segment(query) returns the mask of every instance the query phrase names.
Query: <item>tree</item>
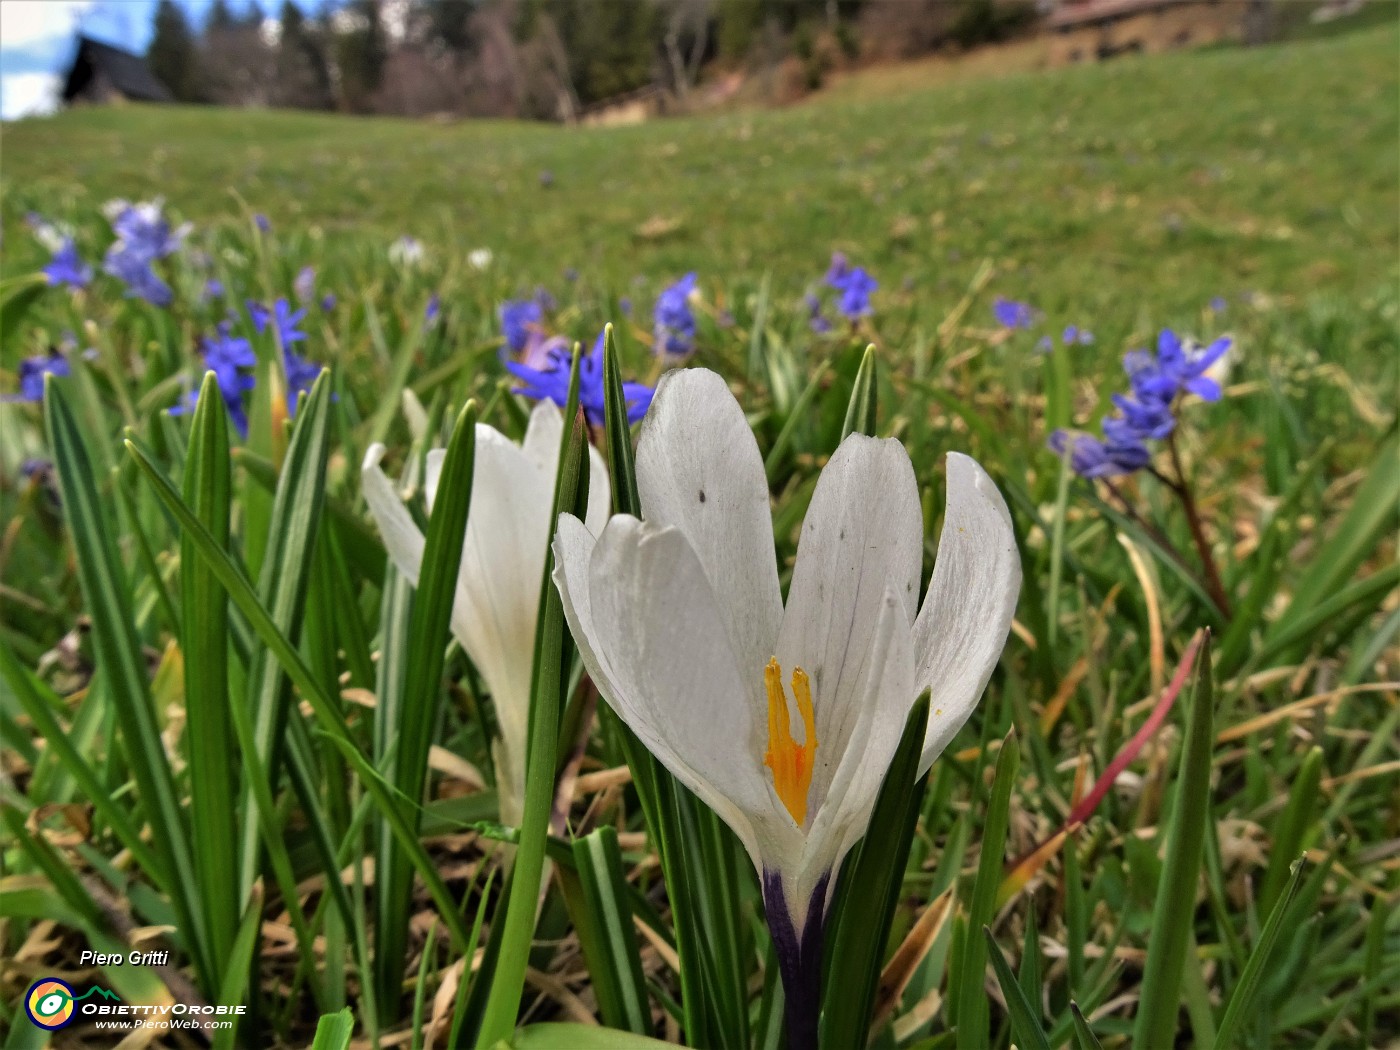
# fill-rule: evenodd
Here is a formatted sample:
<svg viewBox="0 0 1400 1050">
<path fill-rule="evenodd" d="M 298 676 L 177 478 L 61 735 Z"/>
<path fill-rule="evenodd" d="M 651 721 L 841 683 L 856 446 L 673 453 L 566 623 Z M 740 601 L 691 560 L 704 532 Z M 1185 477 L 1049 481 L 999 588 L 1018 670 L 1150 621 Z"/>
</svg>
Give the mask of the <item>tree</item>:
<svg viewBox="0 0 1400 1050">
<path fill-rule="evenodd" d="M 573 86 L 580 101 L 585 105 L 642 87 L 650 81 L 658 55 L 662 27 L 658 10 L 650 0 L 593 0 L 584 4 L 573 0 L 546 0 L 540 12 L 552 19 L 565 55 Z"/>
<path fill-rule="evenodd" d="M 284 0 L 279 15 L 280 28 L 276 62 L 276 79 L 272 101 L 274 105 L 290 108 L 313 109 L 330 109 L 333 104 L 333 91 L 321 41 L 294 0 Z"/>
<path fill-rule="evenodd" d="M 447 50 L 458 55 L 468 55 L 474 52 L 475 46 L 471 23 L 478 6 L 469 0 L 427 0 L 426 7 L 429 35 Z"/>
<path fill-rule="evenodd" d="M 377 0 L 358 0 L 347 9 L 351 17 L 350 26 L 336 37 L 336 61 L 340 77 L 341 106 L 353 112 L 365 112 L 369 110 L 371 97 L 381 84 L 387 55 L 387 47 Z"/>
<path fill-rule="evenodd" d="M 205 28 L 206 36 L 235 27 L 238 22 L 225 0 L 214 0 L 206 19 Z"/>
<path fill-rule="evenodd" d="M 203 102 L 203 96 L 198 55 L 190 27 L 181 8 L 172 0 L 160 0 L 155 13 L 153 23 L 154 31 L 146 56 L 151 71 L 171 92 L 179 102 Z"/>
<path fill-rule="evenodd" d="M 264 106 L 270 103 L 275 92 L 276 54 L 263 37 L 261 8 L 248 7 L 241 16 L 235 16 L 223 0 L 215 0 L 206 23 L 202 43 L 203 63 L 208 95 L 216 104 L 232 106 Z"/>
</svg>

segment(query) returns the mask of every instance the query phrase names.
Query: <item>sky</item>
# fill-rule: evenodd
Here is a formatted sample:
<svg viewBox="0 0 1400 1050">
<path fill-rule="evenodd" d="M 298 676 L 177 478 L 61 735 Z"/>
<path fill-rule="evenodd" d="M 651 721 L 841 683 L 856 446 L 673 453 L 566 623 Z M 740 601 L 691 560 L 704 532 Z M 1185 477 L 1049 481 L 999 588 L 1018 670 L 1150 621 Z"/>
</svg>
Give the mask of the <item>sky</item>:
<svg viewBox="0 0 1400 1050">
<path fill-rule="evenodd" d="M 67 67 L 73 56 L 77 31 L 136 53 L 144 53 L 151 35 L 156 0 L 0 0 L 0 120 L 54 111 Z M 202 21 L 212 0 L 189 0 L 181 5 L 194 25 Z M 233 0 L 229 8 L 238 13 L 246 5 L 238 0 Z"/>
</svg>

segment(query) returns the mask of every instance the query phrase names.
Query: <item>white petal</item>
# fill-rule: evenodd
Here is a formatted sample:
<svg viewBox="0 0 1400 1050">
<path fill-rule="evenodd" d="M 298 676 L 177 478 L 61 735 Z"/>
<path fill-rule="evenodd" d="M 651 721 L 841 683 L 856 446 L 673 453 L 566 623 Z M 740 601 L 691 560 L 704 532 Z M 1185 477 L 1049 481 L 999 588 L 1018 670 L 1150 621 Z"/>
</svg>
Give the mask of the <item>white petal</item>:
<svg viewBox="0 0 1400 1050">
<path fill-rule="evenodd" d="M 552 401 L 539 401 L 532 410 L 522 447 L 526 457 L 548 477 L 552 486 L 555 482 L 563 437 L 562 413 Z M 597 449 L 590 444 L 588 448 L 590 471 L 586 521 L 591 531 L 596 534 L 604 525 L 611 508 L 611 489 L 605 461 Z"/>
<path fill-rule="evenodd" d="M 931 689 L 931 706 L 922 767 L 926 769 L 955 736 L 977 704 L 1003 648 L 1014 612 L 1021 584 L 1021 566 L 1010 516 L 1002 497 L 984 470 L 971 457 L 951 452 L 947 458 L 947 507 L 933 577 L 913 630 L 919 689 Z"/>
<path fill-rule="evenodd" d="M 443 465 L 445 460 L 446 450 L 442 448 L 435 448 L 428 451 L 424 460 L 424 493 L 425 507 L 430 515 L 434 505 Z"/>
<path fill-rule="evenodd" d="M 539 597 L 548 551 L 554 477 L 531 462 L 521 448 L 491 427 L 478 424 L 471 504 L 459 575 L 457 600 L 453 614 L 453 628 L 492 694 L 504 743 L 522 777 L 527 737 L 531 679 Z"/>
<path fill-rule="evenodd" d="M 849 692 L 828 698 L 849 708 L 856 717 L 843 754 L 826 757 L 835 766 L 809 831 L 801 865 L 787 899 L 807 903 L 820 880 L 830 873 L 829 891 L 834 888 L 836 872 L 849 849 L 866 833 L 875 802 L 900 740 L 917 692 L 912 644 L 903 598 L 893 586 L 884 591 L 874 630 L 867 634 L 867 650 L 852 657 L 860 672 L 848 679 Z M 818 763 L 823 762 L 823 741 L 817 749 Z"/>
<path fill-rule="evenodd" d="M 776 801 L 762 762 L 766 716 L 752 705 L 735 660 L 720 609 L 698 559 L 681 532 L 621 515 L 612 517 L 593 549 L 576 519 L 561 516 L 556 576 L 568 616 L 587 668 L 619 716 L 668 769 L 728 823 L 744 843 L 757 867 L 760 849 L 750 816 L 771 813 Z M 586 579 L 581 577 L 583 557 L 588 559 Z"/>
<path fill-rule="evenodd" d="M 860 712 L 846 699 L 858 695 L 867 670 L 861 663 L 870 650 L 888 588 L 899 598 L 907 625 L 914 618 L 919 585 L 922 548 L 922 519 L 917 486 L 907 452 L 898 441 L 853 434 L 844 441 L 821 474 L 804 522 L 777 650 L 786 677 L 795 664 L 807 671 L 813 692 L 819 750 L 813 789 L 824 793 L 823 780 L 833 769 L 822 759 L 841 756 Z M 911 704 L 916 692 L 904 699 Z"/>
<path fill-rule="evenodd" d="M 637 454 L 637 477 L 643 515 L 649 522 L 677 527 L 685 536 L 708 580 L 750 695 L 762 705 L 762 670 L 774 650 L 782 615 L 767 484 L 761 456 L 742 410 L 721 377 L 705 369 L 684 369 L 665 374 L 642 425 Z"/>
<path fill-rule="evenodd" d="M 563 432 L 562 412 L 552 401 L 543 400 L 536 403 L 531 411 L 522 447 L 527 457 L 538 467 L 552 476 L 556 473 Z"/>
<path fill-rule="evenodd" d="M 597 449 L 590 444 L 588 451 L 590 467 L 586 522 L 591 530 L 596 533 L 601 531 L 607 520 L 611 511 L 611 502 L 610 479 L 604 459 Z"/>
<path fill-rule="evenodd" d="M 384 445 L 374 444 L 367 451 L 362 467 L 362 491 L 383 538 L 387 553 L 401 574 L 413 585 L 417 585 L 424 547 L 424 537 L 379 465 L 385 452 Z"/>
</svg>

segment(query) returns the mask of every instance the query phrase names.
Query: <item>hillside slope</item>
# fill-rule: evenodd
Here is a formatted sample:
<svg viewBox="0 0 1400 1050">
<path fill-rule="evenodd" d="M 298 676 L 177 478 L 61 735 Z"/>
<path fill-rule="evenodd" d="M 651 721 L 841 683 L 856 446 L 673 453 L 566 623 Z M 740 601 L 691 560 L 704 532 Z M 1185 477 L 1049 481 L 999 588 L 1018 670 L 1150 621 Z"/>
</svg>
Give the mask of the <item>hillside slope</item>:
<svg viewBox="0 0 1400 1050">
<path fill-rule="evenodd" d="M 1169 309 L 1198 308 L 1204 297 L 1261 291 L 1280 296 L 1376 287 L 1397 265 L 1397 31 L 1393 25 L 1333 39 L 1254 50 L 1214 50 L 941 86 L 885 98 L 823 100 L 787 111 L 737 114 L 590 131 L 506 123 L 439 124 L 289 113 L 158 108 L 89 110 L 6 126 L 3 174 L 6 233 L 29 208 L 57 216 L 89 211 L 111 196 L 164 195 L 178 213 L 201 222 L 239 220 L 236 195 L 285 231 L 319 226 L 329 236 L 363 232 L 383 242 L 408 232 L 454 257 L 484 245 L 521 280 L 557 281 L 562 270 L 575 267 L 619 288 L 640 271 L 819 273 L 831 248 L 842 247 L 870 266 L 890 288 L 903 281 L 948 295 L 964 287 L 984 257 L 998 264 L 1003 289 L 1084 308 L 1151 299 Z M 33 264 L 25 247 L 7 254 L 6 272 Z"/>
</svg>

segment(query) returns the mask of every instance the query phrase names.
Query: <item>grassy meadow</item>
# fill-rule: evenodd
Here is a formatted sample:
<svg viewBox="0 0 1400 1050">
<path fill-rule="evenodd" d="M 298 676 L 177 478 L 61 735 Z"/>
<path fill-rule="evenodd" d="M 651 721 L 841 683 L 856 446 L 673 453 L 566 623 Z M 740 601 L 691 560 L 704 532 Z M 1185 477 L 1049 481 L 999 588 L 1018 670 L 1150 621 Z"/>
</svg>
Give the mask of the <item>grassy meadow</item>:
<svg viewBox="0 0 1400 1050">
<path fill-rule="evenodd" d="M 63 355 L 43 394 L 0 402 L 0 1035 L 5 1048 L 117 1046 L 88 1016 L 51 1034 L 26 1017 L 27 995 L 44 978 L 110 989 L 126 1004 L 246 1004 L 231 1028 L 131 1033 L 123 1046 L 511 1047 L 783 1047 L 784 996 L 756 875 L 728 828 L 648 757 L 587 679 L 545 589 L 523 822 L 508 826 L 496 791 L 498 712 L 475 659 L 449 633 L 452 515 L 462 501 L 421 499 L 425 453 L 449 445 L 445 478 L 470 477 L 470 416 L 519 441 L 530 407 L 502 366 L 501 303 L 548 291 L 541 324 L 587 349 L 608 321 L 621 378 L 656 384 L 652 302 L 679 277 L 696 272 L 694 364 L 724 375 L 758 436 L 784 587 L 820 470 L 851 430 L 898 438 L 911 456 L 922 499 L 926 582 L 944 517 L 945 452 L 975 456 L 1007 500 L 1025 577 L 1010 637 L 977 711 L 924 779 L 897 755 L 867 838 L 844 867 L 828 934 L 821 1047 L 884 1047 L 1371 1047 L 1400 1040 L 1400 631 L 1396 391 L 1400 378 L 1400 31 L 1389 24 L 1254 50 L 1224 48 L 994 79 L 855 76 L 799 106 L 594 130 L 173 108 L 87 109 L 6 125 L 0 176 L 0 383 L 21 396 L 26 358 Z M 1183 398 L 1149 469 L 1107 482 L 1078 477 L 1045 443 L 1056 427 L 1094 431 L 1128 385 L 1121 358 L 1168 328 L 1199 341 L 1232 340 L 1220 401 Z M 104 202 L 157 198 L 189 234 L 156 268 L 173 291 L 168 307 L 131 297 L 100 265 L 112 238 Z M 398 574 L 366 505 L 359 465 L 377 442 L 429 541 L 420 591 Z M 197 411 L 170 414 L 201 382 L 200 349 L 223 325 L 249 346 L 246 437 L 207 383 Z M 629 436 L 610 387 L 607 420 L 564 431 L 566 465 L 589 437 L 608 461 L 616 511 L 636 510 Z M 328 370 L 289 404 L 286 333 L 253 322 L 245 302 L 305 307 L 296 359 Z M 821 276 L 837 250 L 879 279 L 868 317 L 844 323 Z M 34 276 L 51 259 L 30 215 L 53 225 L 97 272 L 85 289 L 53 288 Z M 161 966 L 93 965 L 81 952 L 171 951 Z M 998 296 L 1033 306 L 1024 329 L 995 319 Z M 821 293 L 831 331 L 811 327 L 806 293 Z"/>
</svg>

